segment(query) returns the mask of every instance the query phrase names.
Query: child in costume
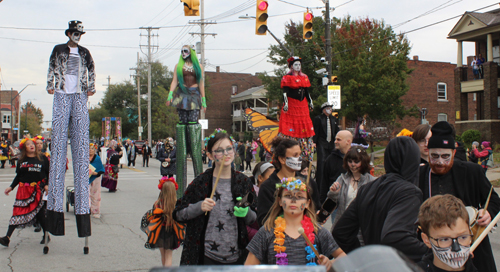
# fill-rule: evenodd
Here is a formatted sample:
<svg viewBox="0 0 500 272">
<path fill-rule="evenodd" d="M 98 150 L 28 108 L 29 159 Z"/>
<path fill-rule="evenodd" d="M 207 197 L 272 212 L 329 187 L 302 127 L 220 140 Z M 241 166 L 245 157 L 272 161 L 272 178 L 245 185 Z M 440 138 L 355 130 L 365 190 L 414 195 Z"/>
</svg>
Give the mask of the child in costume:
<svg viewBox="0 0 500 272">
<path fill-rule="evenodd" d="M 307 75 L 301 72 L 301 67 L 302 59 L 298 57 L 290 57 L 287 61 L 290 69 L 289 73 L 282 77 L 281 86 L 283 90 L 284 103 L 281 111 L 279 123 L 279 136 L 286 138 L 297 140 L 300 144 L 302 152 L 302 157 L 312 161 L 314 152 L 312 138 L 315 134 L 313 125 L 309 113 L 309 109 L 313 110 L 313 103 L 308 90 L 311 85 Z"/>
<path fill-rule="evenodd" d="M 248 243 L 248 235 L 246 227 L 256 220 L 255 203 L 244 206 L 239 206 L 245 199 L 249 199 L 249 194 L 255 194 L 251 180 L 243 174 L 231 168 L 235 152 L 233 144 L 230 138 L 224 130 L 216 129 L 207 143 L 207 155 L 213 162 L 214 167 L 208 169 L 193 180 L 177 203 L 173 214 L 174 220 L 186 224 L 186 232 L 180 265 L 226 265 L 243 264 L 247 254 L 245 249 Z M 219 179 L 217 185 L 215 183 L 220 172 Z M 213 198 L 209 197 L 214 192 Z"/>
<path fill-rule="evenodd" d="M 274 204 L 271 208 L 268 218 L 264 225 L 253 238 L 247 247 L 250 253 L 244 265 L 274 264 L 279 265 L 314 265 L 318 264 L 326 266 L 327 272 L 330 268 L 332 263 L 329 258 L 332 256 L 336 258 L 345 255 L 336 243 L 329 231 L 318 225 L 316 221 L 314 205 L 311 200 L 311 188 L 299 179 L 293 178 L 283 178 L 278 186 L 277 193 Z M 302 226 L 305 234 L 320 254 L 319 259 L 316 258 L 315 254 L 298 230 Z"/>
<path fill-rule="evenodd" d="M 164 176 L 160 179 L 158 187 L 160 193 L 151 210 L 146 213 L 141 223 L 141 229 L 148 235 L 148 239 L 145 245 L 146 248 L 153 249 L 158 248 L 160 249 L 162 264 L 164 266 L 172 266 L 172 256 L 173 250 L 177 249 L 180 245 L 184 236 L 185 231 L 184 226 L 176 222 L 173 218 L 172 214 L 177 200 L 176 191 L 178 189 L 178 185 L 173 177 L 168 178 Z"/>
<path fill-rule="evenodd" d="M 432 254 L 426 254 L 418 264 L 425 272 L 442 271 L 455 271 L 476 272 L 478 271 L 473 264 L 470 252 L 470 248 L 472 241 L 472 232 L 469 226 L 469 215 L 462 201 L 456 197 L 449 194 L 433 196 L 426 200 L 420 208 L 418 220 L 422 232 L 421 236 L 424 243 L 432 250 Z"/>
<path fill-rule="evenodd" d="M 20 147 L 22 154 L 16 169 L 16 176 L 11 184 L 4 192 L 7 196 L 18 184 L 19 186 L 16 195 L 16 199 L 14 203 L 13 215 L 10 220 L 7 235 L 0 238 L 0 244 L 4 246 L 8 246 L 10 242 L 10 238 L 16 228 L 30 226 L 37 220 L 45 231 L 46 230 L 45 217 L 41 211 L 43 206 L 42 197 L 44 192 L 48 190 L 49 161 L 41 156 L 39 152 L 37 152 L 34 139 L 25 138 L 20 143 Z"/>
</svg>

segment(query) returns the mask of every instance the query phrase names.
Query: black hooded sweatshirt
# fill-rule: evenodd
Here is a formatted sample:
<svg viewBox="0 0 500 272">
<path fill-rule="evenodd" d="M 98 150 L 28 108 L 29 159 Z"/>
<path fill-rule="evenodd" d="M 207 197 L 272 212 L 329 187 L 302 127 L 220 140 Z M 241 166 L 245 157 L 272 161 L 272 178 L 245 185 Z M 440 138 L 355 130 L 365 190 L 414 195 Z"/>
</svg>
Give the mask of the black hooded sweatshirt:
<svg viewBox="0 0 500 272">
<path fill-rule="evenodd" d="M 343 167 L 343 162 L 344 154 L 338 149 L 334 149 L 330 155 L 326 159 L 324 163 L 323 172 L 317 174 L 323 174 L 323 178 L 321 180 L 321 184 L 317 184 L 320 192 L 319 200 L 321 204 L 326 200 L 328 192 L 331 186 L 337 179 L 341 174 L 348 172 Z"/>
<path fill-rule="evenodd" d="M 422 203 L 422 193 L 417 186 L 418 181 L 420 154 L 418 146 L 412 138 L 402 136 L 391 140 L 385 151 L 384 163 L 386 174 L 372 182 L 360 187 L 357 195 L 336 225 L 332 233 L 339 246 L 347 253 L 361 246 L 357 235 L 360 228 L 365 245 L 381 244 L 390 246 L 402 252 L 413 261 L 418 262 L 427 251 L 426 245 L 417 239 L 417 227 L 415 223 L 418 217 L 419 208 Z"/>
</svg>

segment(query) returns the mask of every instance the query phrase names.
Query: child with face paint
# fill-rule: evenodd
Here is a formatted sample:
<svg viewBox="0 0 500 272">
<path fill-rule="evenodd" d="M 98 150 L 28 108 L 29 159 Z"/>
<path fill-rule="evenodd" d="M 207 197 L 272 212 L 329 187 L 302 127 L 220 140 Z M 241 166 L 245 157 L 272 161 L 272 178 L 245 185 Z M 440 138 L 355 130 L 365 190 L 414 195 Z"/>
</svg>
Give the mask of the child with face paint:
<svg viewBox="0 0 500 272">
<path fill-rule="evenodd" d="M 300 161 L 301 149 L 297 141 L 280 137 L 276 137 L 271 144 L 273 148 L 273 158 L 272 160 L 275 170 L 268 179 L 262 183 L 259 189 L 259 198 L 257 210 L 257 219 L 260 226 L 262 226 L 270 208 L 275 200 L 274 196 L 276 189 L 276 184 L 280 183 L 281 179 L 295 177 L 296 175 L 296 171 L 300 171 L 302 162 Z"/>
<path fill-rule="evenodd" d="M 470 258 L 470 248 L 472 241 L 472 233 L 468 223 L 469 221 L 469 216 L 463 203 L 460 199 L 448 194 L 431 197 L 426 200 L 420 208 L 419 215 L 419 224 L 422 231 L 422 240 L 432 250 L 432 254 L 426 254 L 418 264 L 425 272 L 438 271 L 457 271 L 474 272 L 478 271 L 472 262 L 472 258 Z"/>
<path fill-rule="evenodd" d="M 314 150 L 312 138 L 315 134 L 313 125 L 308 111 L 313 109 L 313 103 L 308 90 L 311 85 L 307 75 L 304 74 L 301 70 L 302 59 L 298 57 L 291 57 L 287 60 L 290 71 L 282 78 L 281 85 L 284 101 L 280 116 L 279 129 L 279 136 L 286 138 L 297 140 L 302 148 L 302 157 L 307 158 L 312 162 Z"/>
<path fill-rule="evenodd" d="M 245 265 L 273 264 L 280 265 L 314 265 L 318 264 L 326 266 L 327 272 L 331 267 L 332 262 L 329 258 L 333 256 L 336 258 L 345 255 L 336 243 L 329 231 L 318 225 L 316 221 L 314 204 L 311 202 L 310 187 L 299 179 L 293 178 L 283 178 L 280 183 L 276 184 L 277 188 L 275 200 L 269 213 L 269 217 L 262 228 L 257 233 L 247 247 L 249 253 Z M 297 230 L 302 227 L 304 229 L 304 233 L 308 238 L 320 254 L 319 259 L 317 259 L 311 248 L 307 244 L 305 240 Z"/>
<path fill-rule="evenodd" d="M 248 194 L 255 194 L 251 180 L 243 174 L 231 168 L 235 152 L 232 141 L 225 131 L 218 129 L 208 137 L 207 148 L 207 155 L 213 162 L 214 167 L 207 170 L 192 181 L 182 197 L 178 199 L 173 215 L 176 222 L 186 223 L 186 232 L 180 265 L 229 265 L 242 264 L 246 257 L 246 246 L 248 242 L 248 235 L 246 226 L 254 222 L 256 218 L 255 202 L 246 207 L 237 207 L 238 202 Z M 206 197 L 211 195 L 219 170 L 221 174 L 213 198 Z"/>
</svg>

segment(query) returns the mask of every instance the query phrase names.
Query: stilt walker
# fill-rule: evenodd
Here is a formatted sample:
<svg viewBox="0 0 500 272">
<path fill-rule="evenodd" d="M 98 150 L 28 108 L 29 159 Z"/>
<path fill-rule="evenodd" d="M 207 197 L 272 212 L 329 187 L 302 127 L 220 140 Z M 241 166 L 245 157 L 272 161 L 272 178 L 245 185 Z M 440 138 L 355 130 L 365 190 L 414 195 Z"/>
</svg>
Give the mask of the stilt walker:
<svg viewBox="0 0 500 272">
<path fill-rule="evenodd" d="M 200 110 L 206 110 L 206 104 L 204 82 L 202 78 L 203 68 L 200 64 L 194 50 L 189 45 L 184 45 L 181 51 L 181 55 L 179 61 L 174 70 L 174 74 L 166 104 L 168 107 L 171 103 L 176 108 L 179 115 L 179 123 L 177 124 L 176 131 L 177 150 L 176 154 L 177 158 L 176 179 L 179 186 L 177 193 L 178 197 L 181 198 L 187 185 L 187 153 L 191 154 L 195 177 L 203 172 L 202 155 L 201 126 L 198 122 Z"/>
<path fill-rule="evenodd" d="M 47 230 L 55 236 L 61 236 L 65 234 L 63 202 L 64 196 L 68 131 L 70 136 L 74 173 L 75 199 L 75 211 L 78 236 L 87 237 L 91 235 L 89 192 L 88 180 L 89 176 L 89 163 L 88 159 L 89 149 L 89 118 L 87 106 L 87 98 L 95 93 L 95 83 L 94 62 L 88 49 L 79 45 L 80 37 L 84 34 L 82 22 L 74 20 L 69 22 L 69 28 L 64 32 L 69 39 L 67 43 L 55 46 L 50 57 L 48 75 L 48 81 L 47 92 L 54 95 L 53 105 L 52 132 L 49 190 L 47 206 Z M 88 254 L 88 242 L 86 238 L 84 252 Z"/>
<path fill-rule="evenodd" d="M 301 71 L 302 58 L 298 57 L 291 57 L 287 60 L 290 71 L 282 78 L 281 85 L 283 92 L 284 101 L 280 116 L 279 125 L 279 132 L 278 136 L 281 137 L 297 140 L 300 144 L 302 152 L 301 157 L 310 161 L 313 160 L 314 151 L 312 138 L 315 134 L 313 125 L 308 111 L 313 109 L 313 102 L 310 96 L 308 89 L 311 85 L 307 75 Z"/>
</svg>

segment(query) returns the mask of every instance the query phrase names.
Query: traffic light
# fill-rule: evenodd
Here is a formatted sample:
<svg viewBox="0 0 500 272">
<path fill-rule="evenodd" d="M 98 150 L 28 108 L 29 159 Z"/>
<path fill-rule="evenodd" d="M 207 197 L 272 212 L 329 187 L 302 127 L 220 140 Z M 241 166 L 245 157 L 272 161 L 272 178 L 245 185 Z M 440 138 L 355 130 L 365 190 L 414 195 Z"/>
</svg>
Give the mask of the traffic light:
<svg viewBox="0 0 500 272">
<path fill-rule="evenodd" d="M 200 0 L 181 0 L 184 6 L 184 10 L 185 16 L 200 16 L 199 11 Z"/>
<path fill-rule="evenodd" d="M 303 38 L 306 39 L 311 39 L 313 35 L 313 15 L 311 12 L 307 11 L 308 12 L 304 12 L 303 31 Z"/>
<path fill-rule="evenodd" d="M 332 76 L 331 79 L 332 84 L 333 83 L 337 83 L 338 79 L 338 77 L 336 76 Z"/>
<path fill-rule="evenodd" d="M 267 29 L 267 25 L 268 11 L 267 13 L 268 6 L 268 2 L 265 0 L 257 0 L 256 13 L 256 35 L 266 35 Z"/>
</svg>

